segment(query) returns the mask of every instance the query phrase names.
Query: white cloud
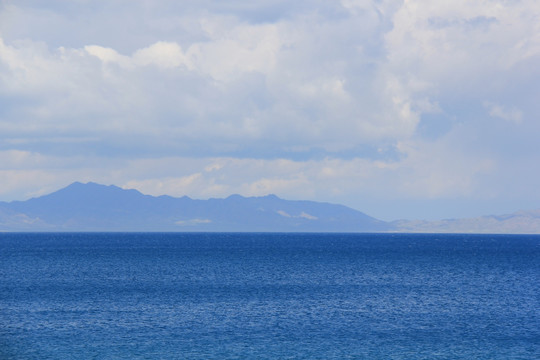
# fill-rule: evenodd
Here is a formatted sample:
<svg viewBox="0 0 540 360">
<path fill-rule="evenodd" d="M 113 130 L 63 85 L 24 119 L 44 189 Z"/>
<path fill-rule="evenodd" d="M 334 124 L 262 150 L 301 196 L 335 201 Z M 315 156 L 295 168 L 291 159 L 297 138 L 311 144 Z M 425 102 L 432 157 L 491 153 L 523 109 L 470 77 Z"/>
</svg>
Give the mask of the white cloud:
<svg viewBox="0 0 540 360">
<path fill-rule="evenodd" d="M 84 47 L 85 51 L 94 56 L 98 58 L 105 63 L 117 63 L 125 67 L 130 67 L 132 62 L 130 58 L 126 56 L 121 55 L 113 49 L 100 46 L 96 45 L 88 45 Z"/>
<path fill-rule="evenodd" d="M 518 124 L 522 122 L 523 115 L 521 111 L 517 109 L 513 108 L 511 109 L 507 109 L 495 103 L 489 102 L 484 102 L 484 105 L 488 111 L 490 116 L 498 118 Z"/>
<path fill-rule="evenodd" d="M 402 74 L 414 74 L 423 78 L 426 83 L 441 86 L 469 86 L 461 90 L 479 90 L 482 81 L 487 81 L 484 86 L 493 80 L 494 73 L 510 70 L 526 59 L 540 55 L 539 23 L 534 20 L 540 11 L 540 3 L 533 1 L 508 2 L 500 1 L 476 1 L 472 2 L 464 0 L 441 3 L 435 2 L 406 1 L 394 16 L 394 29 L 385 36 L 392 66 Z"/>
<path fill-rule="evenodd" d="M 131 56 L 121 55 L 115 50 L 96 45 L 85 46 L 85 50 L 105 63 L 116 63 L 123 67 L 131 69 L 135 66 L 155 65 L 165 69 L 169 69 L 182 66 L 201 75 L 209 76 L 218 81 L 233 81 L 244 72 L 260 72 L 265 74 L 272 70 L 276 60 L 275 58 L 284 40 L 280 38 L 279 25 L 253 25 L 233 23 L 219 17 L 200 20 L 209 38 L 202 42 L 192 43 L 185 52 L 177 42 L 171 42 L 159 41 L 149 46 L 136 50 Z"/>
<path fill-rule="evenodd" d="M 191 64 L 182 51 L 181 47 L 177 44 L 172 42 L 164 42 L 160 41 L 144 49 L 137 50 L 133 56 L 135 63 L 141 65 L 155 64 L 164 68 L 172 68 L 184 65 L 189 68 Z"/>
<path fill-rule="evenodd" d="M 282 46 L 287 43 L 285 34 L 280 34 L 279 25 L 257 25 L 235 24 L 230 28 L 231 24 L 223 24 L 221 19 L 220 18 L 205 19 L 207 33 L 211 40 L 193 44 L 188 50 L 188 56 L 194 65 L 201 73 L 210 75 L 214 79 L 221 81 L 230 81 L 246 72 L 258 72 L 266 74 L 272 70 L 276 62 L 276 56 Z"/>
<path fill-rule="evenodd" d="M 116 49 L 97 44 L 74 48 L 51 49 L 45 44 L 28 41 L 15 46 L 2 44 L 1 60 L 11 66 L 0 73 L 10 94 L 9 86 L 17 86 L 20 98 L 36 96 L 40 102 L 27 107 L 15 109 L 20 112 L 0 120 L 0 127 L 11 130 L 15 117 L 28 124 L 25 131 L 15 124 L 16 131 L 33 138 L 36 132 L 54 132 L 57 128 L 70 135 L 78 132 L 97 133 L 105 139 L 121 139 L 134 134 L 170 138 L 167 143 L 176 144 L 203 137 L 213 144 L 205 148 L 211 151 L 218 138 L 225 149 L 248 152 L 249 143 L 265 137 L 270 148 L 280 147 L 287 148 L 293 143 L 309 148 L 316 146 L 332 151 L 338 143 L 340 148 L 350 148 L 364 142 L 374 142 L 378 139 L 409 136 L 419 119 L 405 98 L 399 98 L 385 88 L 365 100 L 355 89 L 362 78 L 351 78 L 351 67 L 363 62 L 365 54 L 360 51 L 349 60 L 336 62 L 336 56 L 347 56 L 349 49 L 335 47 L 332 32 L 337 36 L 344 34 L 341 23 L 309 15 L 297 23 L 286 21 L 269 24 L 244 23 L 230 16 L 204 15 L 196 25 L 195 33 L 201 26 L 206 37 L 183 46 L 173 41 L 159 41 L 125 54 Z M 364 87 L 372 87 L 385 80 L 375 75 Z M 355 38 L 348 34 L 345 42 L 354 45 Z M 321 44 L 313 40 L 313 36 L 320 36 Z M 15 66 L 25 69 L 21 76 Z M 175 146 L 169 150 L 176 153 L 180 150 Z M 161 72 L 155 72 L 151 66 L 159 68 Z M 372 102 L 377 95 L 384 97 Z M 373 22 L 371 32 L 378 26 Z"/>
</svg>

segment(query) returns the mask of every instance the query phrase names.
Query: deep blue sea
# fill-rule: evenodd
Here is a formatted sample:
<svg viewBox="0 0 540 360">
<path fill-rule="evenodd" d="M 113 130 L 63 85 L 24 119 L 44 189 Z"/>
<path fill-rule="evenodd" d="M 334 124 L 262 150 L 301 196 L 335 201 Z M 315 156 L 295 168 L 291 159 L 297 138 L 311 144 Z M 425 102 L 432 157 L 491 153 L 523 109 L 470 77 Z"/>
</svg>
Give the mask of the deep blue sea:
<svg viewBox="0 0 540 360">
<path fill-rule="evenodd" d="M 123 233 L 11 234 L 0 234 L 0 359 L 506 359 L 540 359 L 540 236 L 492 235 L 364 234 L 195 234 Z"/>
</svg>

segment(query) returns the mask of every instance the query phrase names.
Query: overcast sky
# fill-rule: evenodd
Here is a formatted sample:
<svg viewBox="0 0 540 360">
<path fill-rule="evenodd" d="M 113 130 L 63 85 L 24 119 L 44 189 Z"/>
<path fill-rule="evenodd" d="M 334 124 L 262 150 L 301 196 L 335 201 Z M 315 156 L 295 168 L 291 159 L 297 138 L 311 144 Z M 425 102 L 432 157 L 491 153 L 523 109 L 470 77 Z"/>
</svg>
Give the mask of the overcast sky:
<svg viewBox="0 0 540 360">
<path fill-rule="evenodd" d="M 285 199 L 305 199 L 345 204 L 381 219 L 415 218 L 432 219 L 508 213 L 520 209 L 540 209 L 540 1 L 466 0 L 441 1 L 299 0 L 222 1 L 136 0 L 0 0 L 0 201 L 22 200 L 48 193 L 76 181 L 112 184 L 154 195 L 165 194 L 203 199 L 237 193 L 248 197 L 273 193 Z"/>
</svg>

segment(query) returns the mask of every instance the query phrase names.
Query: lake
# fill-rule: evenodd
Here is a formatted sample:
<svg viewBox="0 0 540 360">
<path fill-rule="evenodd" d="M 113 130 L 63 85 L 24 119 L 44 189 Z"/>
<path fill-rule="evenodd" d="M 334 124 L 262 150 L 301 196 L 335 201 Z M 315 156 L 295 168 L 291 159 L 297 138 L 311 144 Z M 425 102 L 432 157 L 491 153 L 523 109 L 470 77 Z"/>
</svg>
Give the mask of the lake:
<svg viewBox="0 0 540 360">
<path fill-rule="evenodd" d="M 223 233 L 4 233 L 0 235 L 0 358 L 5 359 L 471 359 L 540 359 L 540 236 L 507 235 Z"/>
</svg>

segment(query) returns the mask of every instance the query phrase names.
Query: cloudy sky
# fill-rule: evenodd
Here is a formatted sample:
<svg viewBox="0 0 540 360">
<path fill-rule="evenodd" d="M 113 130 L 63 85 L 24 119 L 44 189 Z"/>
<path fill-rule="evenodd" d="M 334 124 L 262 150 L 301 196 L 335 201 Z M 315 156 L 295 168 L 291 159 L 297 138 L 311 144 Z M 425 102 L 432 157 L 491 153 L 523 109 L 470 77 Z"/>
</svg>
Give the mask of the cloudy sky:
<svg viewBox="0 0 540 360">
<path fill-rule="evenodd" d="M 257 196 L 272 193 L 287 199 L 304 199 L 342 203 L 381 219 L 416 218 L 431 219 L 507 213 L 520 209 L 540 208 L 540 2 L 536 0 L 458 0 L 450 1 L 400 0 L 260 0 L 256 1 L 186 0 L 0 0 L 0 201 L 22 200 L 51 192 L 76 181 L 92 181 L 136 189 L 151 195 L 168 194 L 202 199 L 232 195 Z"/>
</svg>

